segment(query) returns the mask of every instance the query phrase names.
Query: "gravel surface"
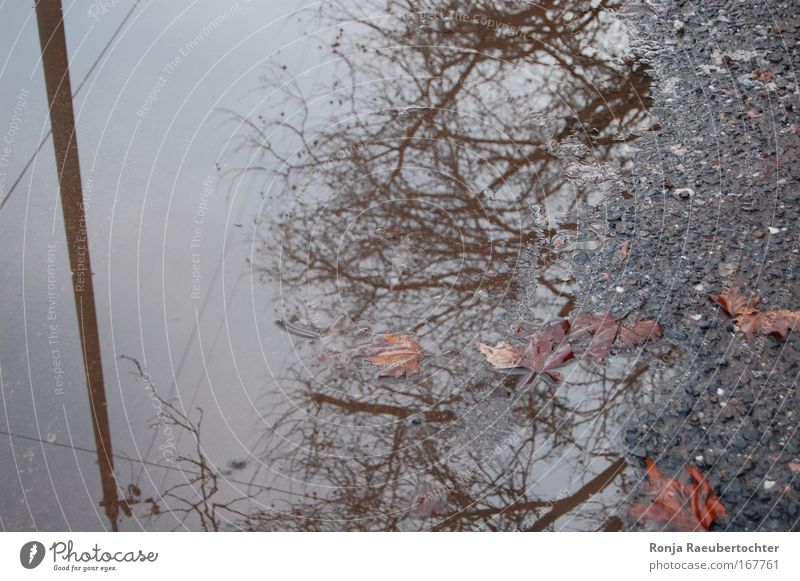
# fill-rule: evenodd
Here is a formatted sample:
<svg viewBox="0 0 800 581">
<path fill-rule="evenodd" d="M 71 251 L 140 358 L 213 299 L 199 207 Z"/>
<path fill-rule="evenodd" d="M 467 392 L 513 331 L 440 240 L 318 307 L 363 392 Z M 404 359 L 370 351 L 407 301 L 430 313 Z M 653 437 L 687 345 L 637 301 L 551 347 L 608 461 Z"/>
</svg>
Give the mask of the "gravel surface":
<svg viewBox="0 0 800 581">
<path fill-rule="evenodd" d="M 620 251 L 573 257 L 579 285 L 579 302 L 594 310 L 637 311 L 664 324 L 665 339 L 685 350 L 688 360 L 681 376 L 672 384 L 655 386 L 655 403 L 639 406 L 622 435 L 629 462 L 640 467 L 649 456 L 668 474 L 678 474 L 685 464 L 694 464 L 704 472 L 727 508 L 728 516 L 714 525 L 714 530 L 800 530 L 800 452 L 798 378 L 800 358 L 800 331 L 785 340 L 763 335 L 749 342 L 707 295 L 733 286 L 762 297 L 761 308 L 800 310 L 800 287 L 797 283 L 798 219 L 800 212 L 800 122 L 797 77 L 800 18 L 797 4 L 710 0 L 702 2 L 654 2 L 624 9 L 637 40 L 634 51 L 649 66 L 656 81 L 652 103 L 653 130 L 634 143 L 634 171 L 627 192 L 610 195 L 603 206 L 582 217 L 582 227 L 605 221 L 612 247 L 629 249 L 627 260 Z"/>
</svg>

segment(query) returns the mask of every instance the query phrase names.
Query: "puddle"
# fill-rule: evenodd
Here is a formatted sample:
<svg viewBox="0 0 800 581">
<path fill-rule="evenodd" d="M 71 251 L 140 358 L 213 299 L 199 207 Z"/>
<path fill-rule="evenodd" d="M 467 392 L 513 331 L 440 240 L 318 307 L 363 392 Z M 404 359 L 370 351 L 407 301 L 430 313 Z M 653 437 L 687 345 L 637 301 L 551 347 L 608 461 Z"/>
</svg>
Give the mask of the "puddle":
<svg viewBox="0 0 800 581">
<path fill-rule="evenodd" d="M 111 92 L 95 91 L 74 98 L 84 172 L 83 197 L 93 197 L 87 213 L 96 286 L 103 294 L 98 306 L 117 491 L 98 485 L 91 430 L 76 427 L 88 414 L 77 330 L 71 331 L 71 289 L 65 264 L 59 264 L 57 291 L 68 394 L 53 393 L 50 369 L 27 376 L 10 341 L 2 344 L 4 459 L 20 473 L 0 481 L 4 528 L 325 530 L 611 530 L 620 528 L 627 496 L 638 479 L 621 461 L 621 425 L 654 384 L 672 380 L 677 350 L 664 341 L 632 356 L 613 355 L 602 368 L 576 363 L 565 369 L 563 384 L 490 369 L 473 344 L 498 341 L 519 322 L 538 324 L 569 315 L 575 308 L 571 261 L 603 251 L 607 234 L 601 226 L 580 230 L 575 217 L 596 204 L 630 168 L 628 143 L 647 128 L 648 76 L 623 60 L 626 37 L 610 2 L 588 12 L 583 3 L 497 3 L 436 10 L 347 3 L 289 14 L 261 28 L 254 13 L 224 12 L 208 3 L 180 22 L 178 39 L 218 22 L 194 51 L 163 42 L 134 75 L 139 91 L 120 86 L 119 93 L 145 113 L 135 120 L 115 114 Z M 381 369 L 363 358 L 332 360 L 330 355 L 381 333 L 415 335 L 427 354 L 420 373 L 401 379 L 379 377 Z M 25 216 L 26 200 L 47 219 L 22 221 L 31 232 L 58 223 L 55 199 L 30 202 L 30 183 L 0 214 Z M 47 275 L 40 269 L 6 285 L 32 293 L 27 308 L 46 313 L 45 297 L 30 286 Z M 135 134 L 105 136 L 97 120 L 80 113 L 85 105 Z M 46 316 L 29 323 L 4 311 L 8 324 L 34 336 L 48 330 Z M 66 261 L 61 225 L 47 230 L 62 262 Z M 73 15 L 66 18 L 67 43 L 88 25 Z M 128 12 L 122 6 L 101 28 L 110 36 Z M 48 355 L 47 334 L 27 344 L 35 356 Z M 144 11 L 139 25 L 145 32 L 164 20 Z M 16 410 L 40 413 L 28 425 L 12 420 Z M 40 170 L 29 179 L 54 189 L 54 178 Z M 133 159 L 125 164 L 101 154 L 101 146 Z M 56 504 L 41 510 L 31 506 L 55 491 Z M 91 70 L 81 55 L 72 72 L 74 79 Z M 41 259 L 45 248 L 28 240 L 24 251 Z M 51 392 L 24 396 L 37 381 Z M 35 28 L 24 37 L 36 57 Z M 166 78 L 154 99 L 146 89 Z M 52 163 L 52 150 L 43 149 L 40 163 Z M 28 268 L 6 258 L 12 272 Z M 218 61 L 227 49 L 239 59 Z M 190 108 L 179 99 L 191 89 Z M 138 66 L 123 60 L 116 69 Z"/>
</svg>

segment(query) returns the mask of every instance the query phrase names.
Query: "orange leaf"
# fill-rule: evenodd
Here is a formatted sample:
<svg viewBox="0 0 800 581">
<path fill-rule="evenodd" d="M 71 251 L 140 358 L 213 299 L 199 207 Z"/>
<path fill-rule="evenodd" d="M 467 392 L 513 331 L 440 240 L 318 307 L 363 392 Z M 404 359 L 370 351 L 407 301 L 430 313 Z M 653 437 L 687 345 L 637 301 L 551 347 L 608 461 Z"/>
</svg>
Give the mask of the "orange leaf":
<svg viewBox="0 0 800 581">
<path fill-rule="evenodd" d="M 783 310 L 759 312 L 757 306 L 760 299 L 757 295 L 746 299 L 738 293 L 738 289 L 734 287 L 723 292 L 718 295 L 708 294 L 709 298 L 720 305 L 732 317 L 734 322 L 742 331 L 748 340 L 752 340 L 756 333 L 769 334 L 775 334 L 784 339 L 800 322 L 800 313 L 795 311 Z"/>
<path fill-rule="evenodd" d="M 684 468 L 689 474 L 695 483 L 692 491 L 691 498 L 692 509 L 702 527 L 708 530 L 714 522 L 726 516 L 726 510 L 708 482 L 695 466 L 688 465 Z"/>
<path fill-rule="evenodd" d="M 757 312 L 757 305 L 760 299 L 757 295 L 746 299 L 741 295 L 735 286 L 717 295 L 709 293 L 708 296 L 711 300 L 719 304 L 727 313 L 733 317 L 745 314 L 749 314 Z"/>
<path fill-rule="evenodd" d="M 406 377 L 420 372 L 419 364 L 425 354 L 414 336 L 405 335 L 381 334 L 375 344 L 362 348 L 362 354 L 367 357 L 370 363 L 383 367 L 378 377 Z"/>
<path fill-rule="evenodd" d="M 688 531 L 709 530 L 712 524 L 726 515 L 726 510 L 703 475 L 693 466 L 684 467 L 693 481 L 690 485 L 677 479 L 670 479 L 657 468 L 651 459 L 646 459 L 649 492 L 653 497 L 650 505 L 632 505 L 631 512 L 636 518 L 667 523 L 670 527 L 680 531 Z"/>
</svg>

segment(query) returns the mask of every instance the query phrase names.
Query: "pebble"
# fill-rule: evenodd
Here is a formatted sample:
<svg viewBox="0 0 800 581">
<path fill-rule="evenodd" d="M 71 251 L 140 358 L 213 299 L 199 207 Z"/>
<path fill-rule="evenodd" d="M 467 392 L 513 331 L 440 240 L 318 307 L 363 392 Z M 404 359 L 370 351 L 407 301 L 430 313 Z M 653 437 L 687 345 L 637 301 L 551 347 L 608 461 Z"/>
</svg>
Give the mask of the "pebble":
<svg viewBox="0 0 800 581">
<path fill-rule="evenodd" d="M 664 335 L 669 339 L 675 341 L 682 341 L 686 339 L 686 335 L 682 332 L 677 330 L 670 330 Z"/>
<path fill-rule="evenodd" d="M 780 231 L 780 229 L 775 227 L 768 227 L 770 234 L 778 234 Z"/>
<path fill-rule="evenodd" d="M 721 262 L 718 266 L 718 272 L 720 276 L 725 277 L 729 277 L 735 273 L 737 269 L 736 264 L 732 263 L 725 262 Z"/>
<path fill-rule="evenodd" d="M 575 264 L 582 265 L 589 261 L 589 256 L 586 252 L 580 251 L 575 254 L 572 259 Z"/>
<path fill-rule="evenodd" d="M 776 482 L 771 480 L 765 480 L 763 484 L 764 489 L 766 490 L 770 490 L 775 486 Z"/>
</svg>

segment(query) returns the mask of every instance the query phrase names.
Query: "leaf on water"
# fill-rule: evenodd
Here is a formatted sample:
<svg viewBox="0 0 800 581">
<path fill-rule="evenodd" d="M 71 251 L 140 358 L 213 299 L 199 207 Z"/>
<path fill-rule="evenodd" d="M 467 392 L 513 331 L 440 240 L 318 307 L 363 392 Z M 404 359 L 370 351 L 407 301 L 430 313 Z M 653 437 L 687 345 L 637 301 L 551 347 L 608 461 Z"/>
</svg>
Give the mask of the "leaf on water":
<svg viewBox="0 0 800 581">
<path fill-rule="evenodd" d="M 420 372 L 420 361 L 426 355 L 413 335 L 395 335 L 386 333 L 380 335 L 370 344 L 359 349 L 359 354 L 368 358 L 369 362 L 374 365 L 382 367 L 378 377 L 406 377 Z"/>
<path fill-rule="evenodd" d="M 549 324 L 539 331 L 531 335 L 523 337 L 528 341 L 525 346 L 511 343 L 507 341 L 500 341 L 495 347 L 482 343 L 475 345 L 493 367 L 499 369 L 524 368 L 536 373 L 544 373 L 556 381 L 562 381 L 562 376 L 552 370 L 563 365 L 573 358 L 574 354 L 570 343 L 565 340 L 570 327 L 569 321 L 561 320 Z"/>
<path fill-rule="evenodd" d="M 583 355 L 598 363 L 602 362 L 610 353 L 613 344 L 618 332 L 619 326 L 618 319 L 610 313 L 594 313 L 580 312 L 573 318 L 570 336 L 572 340 L 579 341 L 587 337 L 592 337 Z"/>
<path fill-rule="evenodd" d="M 511 343 L 507 341 L 500 341 L 495 347 L 482 343 L 477 343 L 476 347 L 484 354 L 487 360 L 494 368 L 501 369 L 519 368 L 522 355 L 522 347 Z"/>
<path fill-rule="evenodd" d="M 662 333 L 663 327 L 657 322 L 640 318 L 636 322 L 631 325 L 624 324 L 620 326 L 617 338 L 617 342 L 622 348 L 627 349 L 638 347 L 650 340 L 660 338 Z"/>
<path fill-rule="evenodd" d="M 709 530 L 712 523 L 726 516 L 726 510 L 708 482 L 696 467 L 690 465 L 685 467 L 693 483 L 685 483 L 680 480 L 668 478 L 655 465 L 650 458 L 646 460 L 649 493 L 653 496 L 651 504 L 636 504 L 631 507 L 631 515 L 640 519 L 666 523 L 672 528 L 678 531 L 696 531 Z"/>
<path fill-rule="evenodd" d="M 578 312 L 571 321 L 561 319 L 550 323 L 532 335 L 517 334 L 528 342 L 525 347 L 503 340 L 493 347 L 482 343 L 476 345 L 492 366 L 498 369 L 525 368 L 537 373 L 543 372 L 556 381 L 562 381 L 562 376 L 552 370 L 566 364 L 576 356 L 575 345 L 587 339 L 588 343 L 581 355 L 600 363 L 609 355 L 616 339 L 619 346 L 625 349 L 642 345 L 649 340 L 660 338 L 663 326 L 654 321 L 639 319 L 631 325 L 621 324 L 616 316 L 610 313 L 598 313 Z"/>
<path fill-rule="evenodd" d="M 574 355 L 571 344 L 566 341 L 567 333 L 570 329 L 570 323 L 566 320 L 560 320 L 548 324 L 540 331 L 529 337 L 529 342 L 522 356 L 521 365 L 535 372 L 543 372 L 556 381 L 562 381 L 561 375 L 551 370 L 563 365 L 572 359 Z"/>
<path fill-rule="evenodd" d="M 775 334 L 784 339 L 794 328 L 800 326 L 800 312 L 785 310 L 759 312 L 757 306 L 760 299 L 757 295 L 746 299 L 739 293 L 737 288 L 733 287 L 717 295 L 709 293 L 708 297 L 719 305 L 732 317 L 734 322 L 742 331 L 748 340 L 752 340 L 755 334 L 759 333 L 766 334 Z"/>
</svg>

